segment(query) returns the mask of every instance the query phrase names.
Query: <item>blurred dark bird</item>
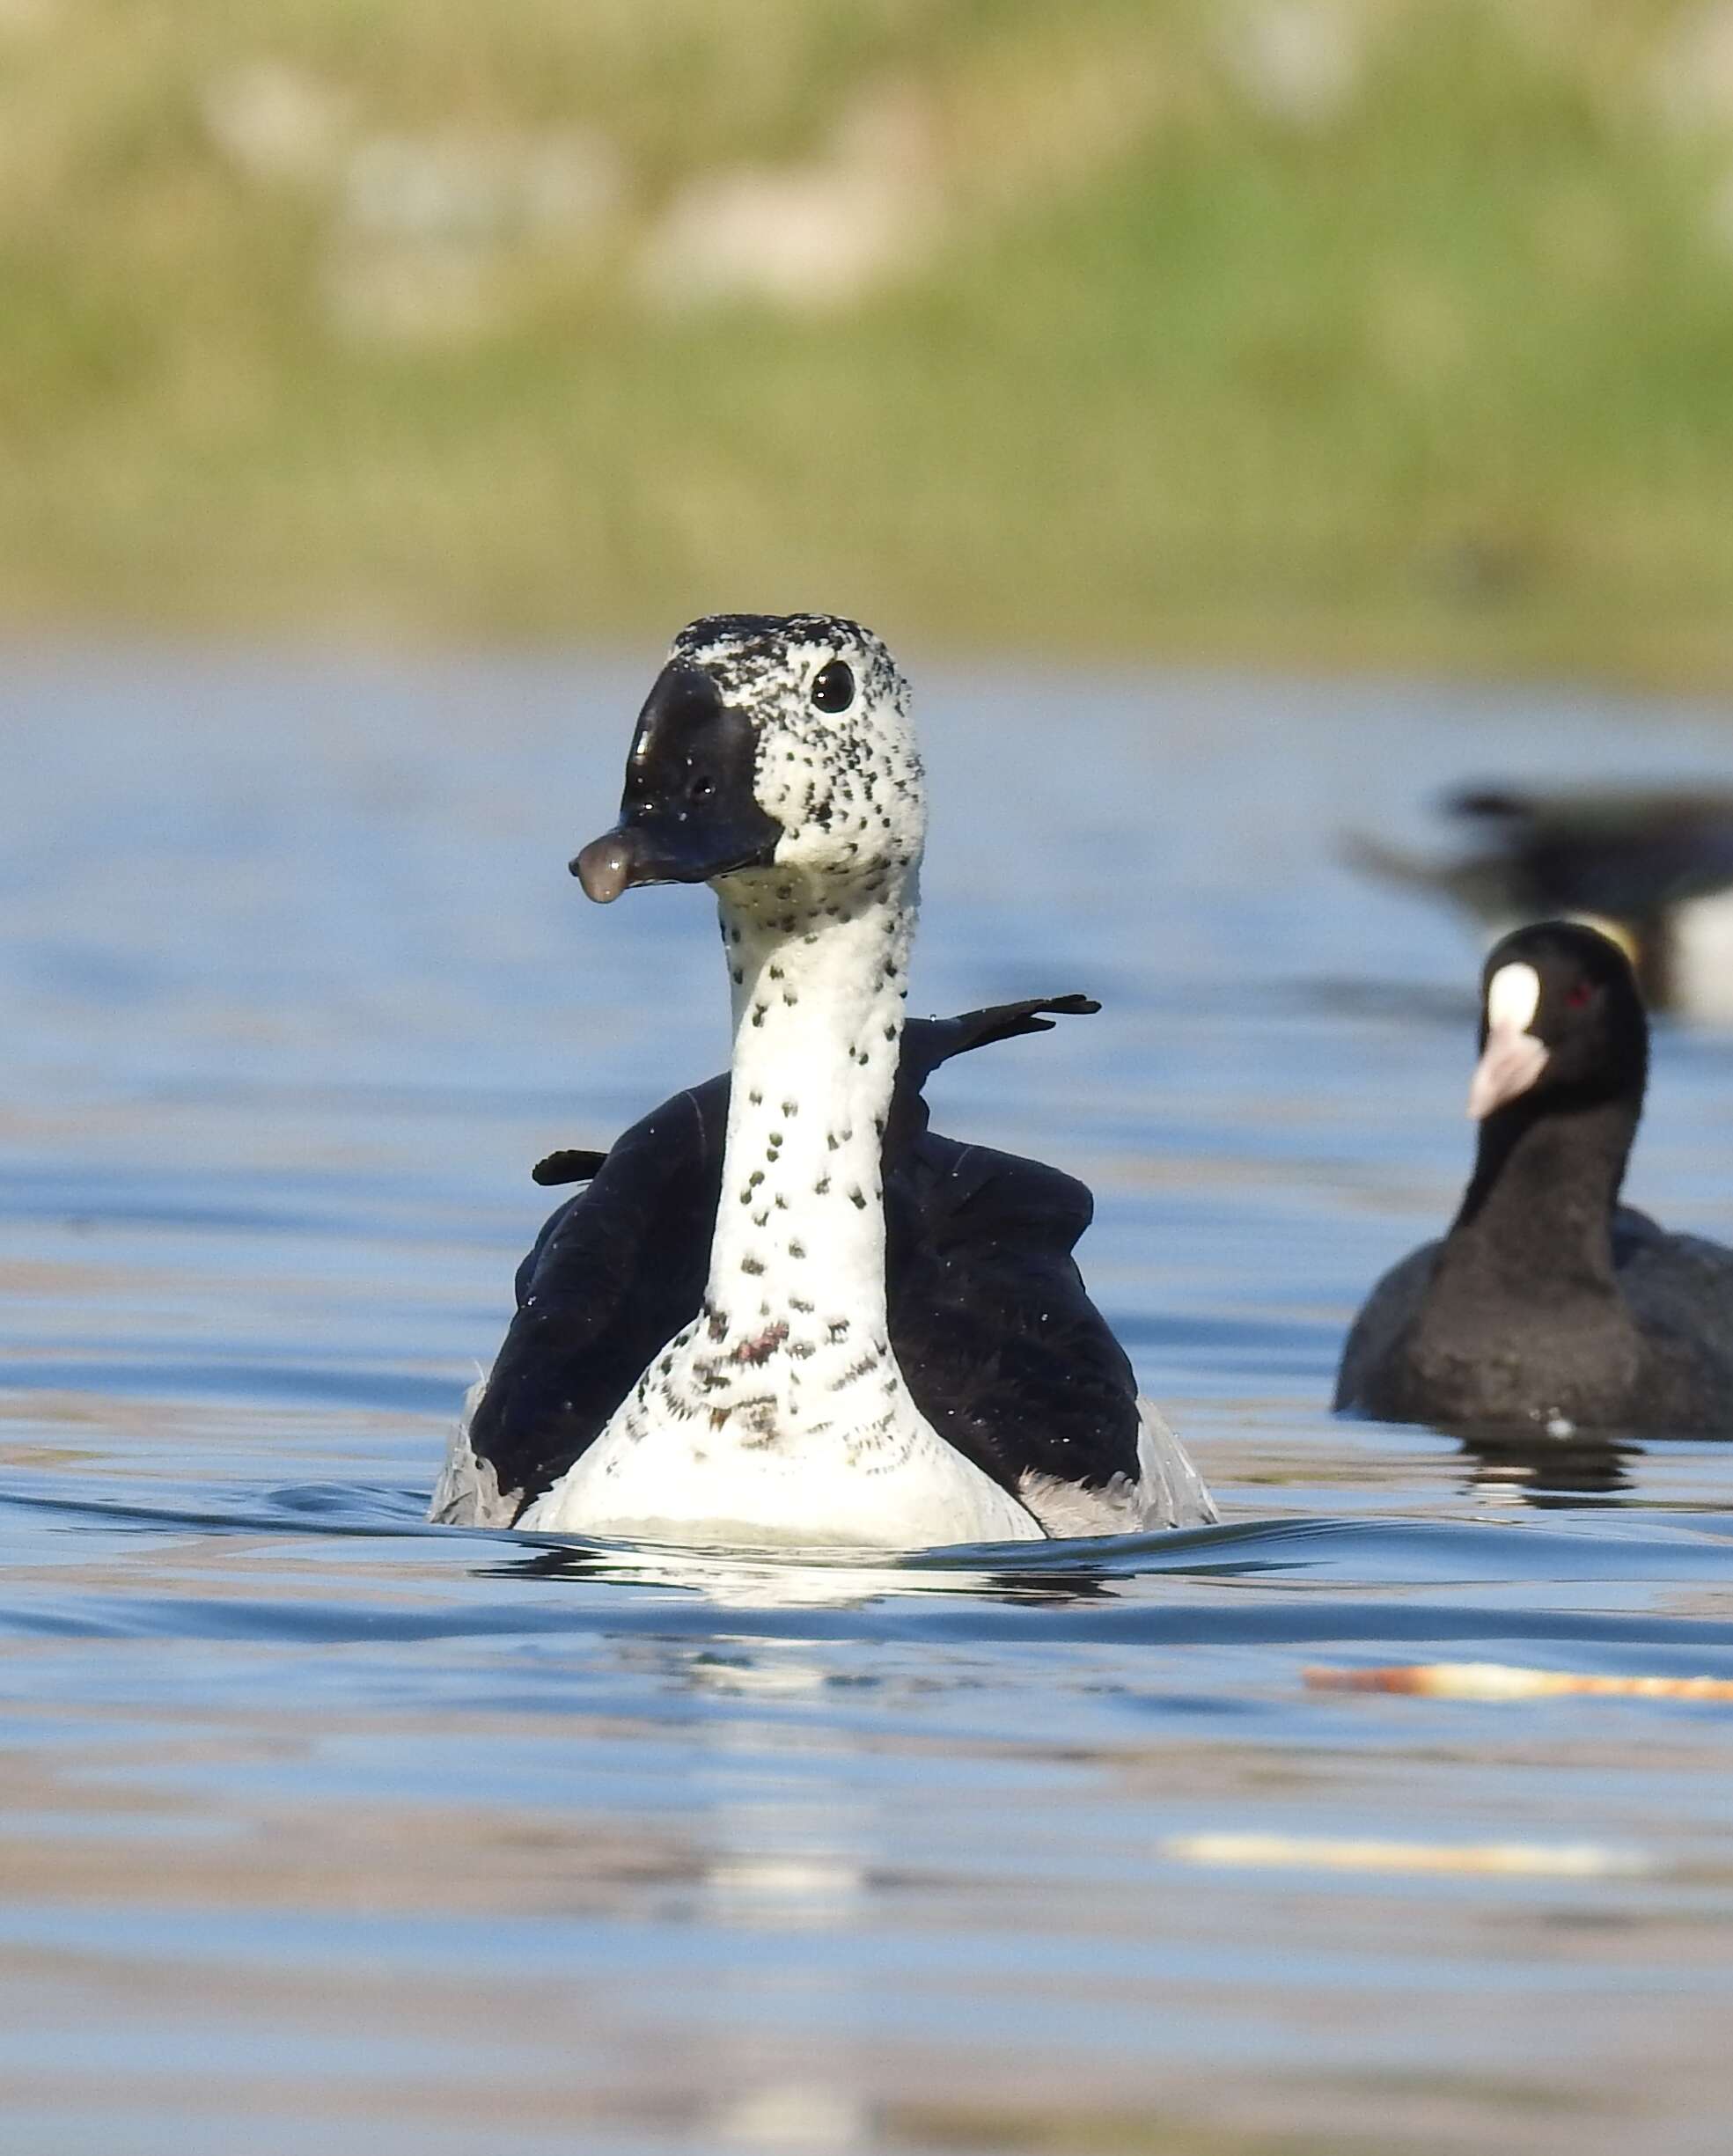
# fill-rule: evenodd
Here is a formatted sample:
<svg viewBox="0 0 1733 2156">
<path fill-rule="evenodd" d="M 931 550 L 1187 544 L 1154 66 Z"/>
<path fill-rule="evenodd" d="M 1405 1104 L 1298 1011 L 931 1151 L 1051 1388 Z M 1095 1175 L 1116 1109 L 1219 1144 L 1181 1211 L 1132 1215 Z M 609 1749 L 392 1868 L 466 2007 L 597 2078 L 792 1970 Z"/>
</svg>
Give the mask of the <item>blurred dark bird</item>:
<svg viewBox="0 0 1733 2156">
<path fill-rule="evenodd" d="M 1411 1253 L 1380 1280 L 1349 1331 L 1334 1406 L 1384 1419 L 1460 1426 L 1524 1426 L 1566 1437 L 1582 1427 L 1654 1434 L 1733 1434 L 1733 1251 L 1704 1239 L 1671 1233 L 1617 1200 L 1643 1103 L 1648 1062 L 1648 1023 L 1630 964 L 1619 945 L 1582 924 L 1553 920 L 1517 930 L 1496 945 L 1484 965 L 1480 1058 L 1470 1088 L 1469 1112 L 1480 1125 L 1474 1172 L 1447 1236 Z"/>
<path fill-rule="evenodd" d="M 1562 917 L 1585 920 L 1611 935 L 1627 952 L 1649 1008 L 1716 1022 L 1733 1021 L 1733 791 L 1615 788 L 1531 792 L 1516 787 L 1475 786 L 1446 795 L 1437 805 L 1464 834 L 1464 847 L 1448 860 L 1429 860 L 1363 834 L 1350 834 L 1342 848 L 1351 864 L 1399 884 L 1437 892 L 1468 912 L 1492 937 L 1527 921 Z"/>
</svg>

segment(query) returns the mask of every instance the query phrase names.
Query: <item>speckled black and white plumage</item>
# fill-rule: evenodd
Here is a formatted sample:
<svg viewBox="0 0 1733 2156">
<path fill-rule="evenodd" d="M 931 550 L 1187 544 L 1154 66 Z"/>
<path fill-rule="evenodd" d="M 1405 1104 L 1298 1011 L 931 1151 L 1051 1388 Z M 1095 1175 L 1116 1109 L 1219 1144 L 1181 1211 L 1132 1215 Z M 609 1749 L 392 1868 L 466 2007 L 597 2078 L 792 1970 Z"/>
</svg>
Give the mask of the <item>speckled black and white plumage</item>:
<svg viewBox="0 0 1733 2156">
<path fill-rule="evenodd" d="M 1087 1193 L 1057 1171 L 943 1140 L 925 1129 L 920 1083 L 957 1048 L 1036 1023 L 1027 1006 L 916 1030 L 905 1052 L 902 1009 L 924 832 L 924 790 L 903 678 L 878 639 L 839 617 L 732 617 L 698 622 L 679 635 L 639 722 L 621 825 L 576 863 L 592 895 L 609 898 L 633 881 L 708 878 L 716 891 L 736 1023 L 732 1078 L 677 1096 L 613 1147 L 583 1196 L 554 1217 L 519 1280 L 520 1311 L 436 1498 L 436 1516 L 689 1539 L 849 1542 L 893 1546 L 1101 1531 L 1214 1516 L 1177 1443 L 1138 1403 L 1127 1363 L 1083 1292 L 1070 1251 L 1089 1215 Z M 707 699 L 717 729 L 755 729 L 751 802 L 738 800 L 738 764 L 705 748 Z M 775 847 L 758 851 L 753 818 L 769 818 Z"/>
<path fill-rule="evenodd" d="M 1131 1505 L 1145 1475 L 1152 1410 L 1139 1399 L 1130 1363 L 1087 1294 L 1072 1251 L 1093 1214 L 1090 1192 L 1076 1180 L 1046 1165 L 945 1137 L 930 1129 L 922 1089 L 933 1070 L 956 1054 L 1049 1026 L 1043 1013 L 1093 1010 L 1088 1000 L 1071 996 L 908 1023 L 885 1151 L 889 1340 L 918 1408 L 940 1434 L 1012 1495 L 1030 1474 L 1075 1497 L 1088 1532 L 1201 1515 L 1200 1492 L 1171 1458 L 1167 1496 L 1156 1488 Z M 643 1369 L 700 1312 L 721 1184 L 730 1082 L 725 1074 L 664 1102 L 606 1151 L 554 1155 L 538 1175 L 589 1184 L 550 1217 L 517 1276 L 518 1311 L 468 1425 L 468 1453 L 458 1448 L 435 1516 L 510 1524 L 566 1471 L 614 1413 Z"/>
<path fill-rule="evenodd" d="M 1468 1428 L 1491 1425 L 1556 1430 L 1606 1429 L 1643 1434 L 1733 1434 L 1733 1251 L 1699 1237 L 1668 1233 L 1617 1199 L 1641 1111 L 1647 1073 L 1648 1025 L 1628 961 L 1616 944 L 1580 923 L 1548 922 L 1515 932 L 1487 960 L 1480 1060 L 1470 1100 L 1481 1122 L 1474 1174 L 1449 1235 L 1411 1253 L 1379 1281 L 1349 1331 L 1339 1374 L 1336 1407 L 1381 1418 Z"/>
</svg>

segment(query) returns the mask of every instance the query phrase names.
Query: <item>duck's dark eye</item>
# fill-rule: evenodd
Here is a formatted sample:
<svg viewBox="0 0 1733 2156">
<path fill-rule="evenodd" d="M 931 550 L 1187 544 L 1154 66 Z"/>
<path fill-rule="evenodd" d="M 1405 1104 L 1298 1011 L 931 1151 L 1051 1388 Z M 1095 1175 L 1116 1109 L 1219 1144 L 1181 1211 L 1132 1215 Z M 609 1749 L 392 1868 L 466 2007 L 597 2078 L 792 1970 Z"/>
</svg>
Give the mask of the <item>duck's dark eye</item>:
<svg viewBox="0 0 1733 2156">
<path fill-rule="evenodd" d="M 1593 991 L 1590 984 L 1585 981 L 1579 981 L 1573 984 L 1567 992 L 1565 1001 L 1568 1007 L 1573 1008 L 1585 1008 L 1591 1001 Z"/>
<path fill-rule="evenodd" d="M 822 668 L 813 680 L 810 693 L 811 702 L 819 710 L 831 714 L 839 714 L 847 710 L 853 701 L 855 690 L 855 676 L 849 666 L 841 659 L 833 659 Z"/>
</svg>

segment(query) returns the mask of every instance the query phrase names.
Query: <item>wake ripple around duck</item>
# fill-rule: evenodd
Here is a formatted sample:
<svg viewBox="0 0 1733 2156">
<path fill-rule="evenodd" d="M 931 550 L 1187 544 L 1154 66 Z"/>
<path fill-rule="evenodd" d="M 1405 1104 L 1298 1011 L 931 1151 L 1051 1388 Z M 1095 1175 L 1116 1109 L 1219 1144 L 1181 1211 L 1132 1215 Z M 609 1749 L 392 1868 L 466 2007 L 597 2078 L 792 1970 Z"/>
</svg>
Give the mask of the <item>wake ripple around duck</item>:
<svg viewBox="0 0 1733 2156">
<path fill-rule="evenodd" d="M 308 1641 L 703 1630 L 725 1608 L 731 1631 L 919 1637 L 1340 1650 L 1347 1659 L 1516 1659 L 1568 1668 L 1733 1671 L 1733 1606 L 1724 1595 L 1733 1515 L 1708 1511 L 1585 1516 L 1580 1527 L 1545 1514 L 1508 1523 L 1305 1516 L 1244 1520 L 1195 1530 L 1045 1544 L 959 1547 L 913 1553 L 703 1551 L 627 1541 L 428 1527 L 420 1491 L 385 1485 L 301 1483 L 197 1507 L 106 1497 L 47 1479 L 0 1498 L 15 1566 L 0 1632 Z M 125 1592 L 114 1574 L 148 1550 L 154 1592 Z"/>
</svg>

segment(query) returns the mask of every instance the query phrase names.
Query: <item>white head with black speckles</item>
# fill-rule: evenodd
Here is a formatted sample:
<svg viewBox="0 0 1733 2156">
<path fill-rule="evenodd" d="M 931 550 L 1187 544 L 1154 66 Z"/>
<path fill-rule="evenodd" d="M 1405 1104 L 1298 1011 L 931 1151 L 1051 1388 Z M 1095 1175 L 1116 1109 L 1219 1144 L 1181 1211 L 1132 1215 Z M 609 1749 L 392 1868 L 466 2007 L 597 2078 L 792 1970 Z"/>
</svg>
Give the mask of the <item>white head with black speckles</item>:
<svg viewBox="0 0 1733 2156">
<path fill-rule="evenodd" d="M 753 791 L 757 804 L 781 827 L 773 867 L 848 885 L 918 862 L 925 838 L 924 776 L 912 725 L 909 687 L 882 640 L 853 620 L 826 613 L 780 616 L 725 615 L 695 620 L 674 638 L 669 662 L 708 673 L 728 705 L 746 714 L 756 735 Z"/>
</svg>

